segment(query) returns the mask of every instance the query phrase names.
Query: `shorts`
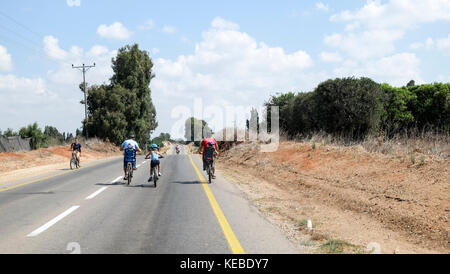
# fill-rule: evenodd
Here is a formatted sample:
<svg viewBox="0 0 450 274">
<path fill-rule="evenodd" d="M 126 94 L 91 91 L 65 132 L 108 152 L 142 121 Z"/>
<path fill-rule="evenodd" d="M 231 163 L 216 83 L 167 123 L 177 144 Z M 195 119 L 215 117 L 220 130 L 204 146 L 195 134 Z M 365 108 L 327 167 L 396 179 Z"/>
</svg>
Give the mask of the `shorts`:
<svg viewBox="0 0 450 274">
<path fill-rule="evenodd" d="M 207 163 L 206 162 L 206 158 L 204 154 L 203 157 L 203 169 L 206 170 Z M 215 156 L 213 156 L 212 159 L 211 167 L 214 168 L 215 166 Z"/>
<path fill-rule="evenodd" d="M 127 167 L 128 162 L 131 162 L 132 163 L 134 168 L 136 168 L 136 161 L 135 160 L 131 160 L 129 161 L 125 159 L 124 160 L 124 168 L 128 168 Z"/>
<path fill-rule="evenodd" d="M 151 160 L 151 168 L 158 166 L 160 164 L 160 160 Z"/>
</svg>

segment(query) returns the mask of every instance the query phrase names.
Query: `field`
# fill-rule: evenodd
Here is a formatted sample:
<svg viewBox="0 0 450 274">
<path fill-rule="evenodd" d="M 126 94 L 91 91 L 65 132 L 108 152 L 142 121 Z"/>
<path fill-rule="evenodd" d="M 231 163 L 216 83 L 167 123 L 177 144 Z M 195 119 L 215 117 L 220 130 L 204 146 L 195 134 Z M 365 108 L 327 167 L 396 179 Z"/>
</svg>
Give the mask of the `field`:
<svg viewBox="0 0 450 274">
<path fill-rule="evenodd" d="M 376 146 L 361 145 L 345 146 L 329 145 L 324 142 L 282 142 L 275 153 L 262 153 L 258 151 L 258 145 L 250 143 L 235 146 L 220 155 L 218 167 L 227 178 L 233 181 L 247 194 L 249 199 L 274 223 L 280 227 L 298 243 L 310 248 L 311 252 L 327 253 L 328 247 L 346 253 L 362 253 L 370 242 L 375 242 L 380 245 L 383 253 L 450 253 L 450 247 L 450 161 L 448 157 L 448 146 L 444 145 L 440 147 L 439 153 L 421 153 L 419 149 L 405 149 L 406 146 L 381 143 Z M 306 228 L 307 220 L 311 220 L 313 225 L 312 232 Z M 379 152 L 390 146 L 389 151 Z M 339 249 L 333 248 L 339 242 Z"/>
</svg>

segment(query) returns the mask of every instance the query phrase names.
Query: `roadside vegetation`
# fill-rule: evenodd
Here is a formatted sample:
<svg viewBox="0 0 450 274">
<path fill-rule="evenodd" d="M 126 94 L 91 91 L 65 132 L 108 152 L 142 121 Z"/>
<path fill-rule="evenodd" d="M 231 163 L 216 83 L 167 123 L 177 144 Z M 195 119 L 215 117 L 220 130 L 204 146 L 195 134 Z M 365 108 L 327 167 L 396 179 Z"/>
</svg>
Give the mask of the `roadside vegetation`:
<svg viewBox="0 0 450 274">
<path fill-rule="evenodd" d="M 368 78 L 339 78 L 321 83 L 314 91 L 303 93 L 284 93 L 273 96 L 266 102 L 265 106 L 280 106 L 280 129 L 287 139 L 298 139 L 309 138 L 318 134 L 343 143 L 351 143 L 360 142 L 372 137 L 378 137 L 382 139 L 407 138 L 413 138 L 434 135 L 440 135 L 448 139 L 450 131 L 450 84 L 440 83 L 417 85 L 412 81 L 403 87 L 396 88 L 386 84 L 379 84 Z M 270 130 L 270 114 L 266 122 Z"/>
</svg>

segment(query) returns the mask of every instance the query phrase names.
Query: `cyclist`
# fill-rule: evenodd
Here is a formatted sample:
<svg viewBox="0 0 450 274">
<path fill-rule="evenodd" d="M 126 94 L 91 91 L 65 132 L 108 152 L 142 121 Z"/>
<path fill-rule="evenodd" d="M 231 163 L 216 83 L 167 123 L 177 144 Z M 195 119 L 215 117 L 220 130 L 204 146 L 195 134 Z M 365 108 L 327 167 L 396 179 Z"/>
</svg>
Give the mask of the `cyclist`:
<svg viewBox="0 0 450 274">
<path fill-rule="evenodd" d="M 158 176 L 162 177 L 161 170 L 161 164 L 159 158 L 159 157 L 163 158 L 163 156 L 159 153 L 160 149 L 159 145 L 153 144 L 150 147 L 150 152 L 146 155 L 146 159 L 150 157 L 148 156 L 151 156 L 150 173 L 150 177 L 147 182 L 151 182 L 153 178 L 152 179 L 153 176 L 152 171 L 155 166 L 158 166 Z"/>
<path fill-rule="evenodd" d="M 133 170 L 136 170 L 136 152 L 141 152 L 141 150 L 139 147 L 138 143 L 134 140 L 135 138 L 134 134 L 130 134 L 129 139 L 123 142 L 123 143 L 120 149 L 122 151 L 124 151 L 124 171 L 125 177 L 124 175 L 124 180 L 127 180 L 127 165 L 128 161 L 133 163 Z M 130 148 L 130 147 L 134 149 L 134 155 L 131 151 L 127 149 Z M 132 161 L 126 157 L 130 157 L 131 154 L 133 157 Z"/>
<path fill-rule="evenodd" d="M 78 162 L 78 166 L 81 167 L 80 163 L 81 157 L 81 147 L 82 147 L 80 143 L 79 142 L 78 138 L 75 138 L 74 144 L 73 142 L 71 145 L 71 151 L 76 154 L 76 158 Z"/>
<path fill-rule="evenodd" d="M 212 174 L 213 172 L 212 178 L 216 180 L 215 171 L 215 159 L 219 153 L 218 151 L 219 149 L 217 141 L 213 138 L 211 133 L 208 132 L 205 136 L 205 138 L 202 142 L 198 152 L 203 154 L 202 159 L 203 157 L 203 170 L 206 170 L 206 153 L 209 149 L 210 150 L 212 151 L 211 155 L 213 160 L 212 163 Z"/>
<path fill-rule="evenodd" d="M 127 174 L 127 167 L 128 163 L 132 163 L 133 169 L 135 169 L 136 163 L 136 154 L 137 150 L 135 146 L 134 147 L 132 143 L 128 143 L 127 147 L 124 150 L 124 174 L 125 172 L 124 180 L 127 180 L 129 175 L 131 174 Z"/>
<path fill-rule="evenodd" d="M 180 153 L 180 149 L 178 143 L 176 146 L 176 152 L 177 154 Z"/>
</svg>

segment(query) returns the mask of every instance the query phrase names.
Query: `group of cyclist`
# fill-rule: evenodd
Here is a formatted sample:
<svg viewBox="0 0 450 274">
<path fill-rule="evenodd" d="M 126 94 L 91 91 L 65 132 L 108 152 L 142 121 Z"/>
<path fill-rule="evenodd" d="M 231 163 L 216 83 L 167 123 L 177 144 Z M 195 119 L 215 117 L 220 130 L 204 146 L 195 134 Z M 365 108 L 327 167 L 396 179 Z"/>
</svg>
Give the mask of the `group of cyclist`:
<svg viewBox="0 0 450 274">
<path fill-rule="evenodd" d="M 134 134 L 130 134 L 129 139 L 124 141 L 119 149 L 124 152 L 124 180 L 128 180 L 127 167 L 128 163 L 132 163 L 133 170 L 136 170 L 136 157 L 137 153 L 142 151 L 138 144 L 135 140 Z M 209 134 L 202 142 L 200 147 L 197 152 L 203 155 L 203 170 L 206 170 L 206 161 L 208 157 L 211 160 L 212 166 L 212 178 L 215 179 L 215 159 L 219 153 L 219 149 L 217 141 Z M 147 182 L 151 182 L 152 178 L 152 174 L 151 171 L 154 167 L 158 166 L 158 175 L 162 177 L 161 169 L 161 165 L 160 158 L 164 157 L 160 154 L 160 148 L 157 144 L 153 144 L 149 147 L 151 151 L 146 155 L 146 159 L 151 159 L 150 177 Z M 79 141 L 77 137 L 71 145 L 71 151 L 76 154 L 77 160 L 79 164 L 81 160 L 81 145 Z M 177 144 L 176 149 L 179 154 L 179 148 Z"/>
</svg>

